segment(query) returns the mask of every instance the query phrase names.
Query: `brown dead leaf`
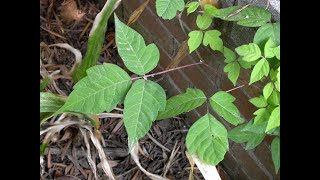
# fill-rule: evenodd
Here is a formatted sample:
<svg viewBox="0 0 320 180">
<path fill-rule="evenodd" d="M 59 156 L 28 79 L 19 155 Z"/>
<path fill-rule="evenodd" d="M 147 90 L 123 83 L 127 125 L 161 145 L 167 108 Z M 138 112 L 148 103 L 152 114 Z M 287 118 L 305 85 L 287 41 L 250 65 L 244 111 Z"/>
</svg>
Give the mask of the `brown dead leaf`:
<svg viewBox="0 0 320 180">
<path fill-rule="evenodd" d="M 178 52 L 171 63 L 167 66 L 166 70 L 171 69 L 177 67 L 178 64 L 189 54 L 188 51 L 188 46 L 187 41 L 183 41 L 181 44 L 180 48 L 179 48 Z"/>
<path fill-rule="evenodd" d="M 68 23 L 72 21 L 80 21 L 85 14 L 86 13 L 79 11 L 76 3 L 75 0 L 65 0 L 61 5 L 61 10 L 60 14 L 62 19 L 66 22 Z"/>
<path fill-rule="evenodd" d="M 201 0 L 200 5 L 202 10 L 203 10 L 205 5 L 208 4 L 209 4 L 216 7 L 217 8 L 219 8 L 220 7 L 219 2 L 219 0 Z"/>
<path fill-rule="evenodd" d="M 147 0 L 137 8 L 131 15 L 128 21 L 127 25 L 129 26 L 135 22 L 137 21 L 141 14 L 144 10 L 148 4 L 149 2 L 149 0 Z"/>
</svg>

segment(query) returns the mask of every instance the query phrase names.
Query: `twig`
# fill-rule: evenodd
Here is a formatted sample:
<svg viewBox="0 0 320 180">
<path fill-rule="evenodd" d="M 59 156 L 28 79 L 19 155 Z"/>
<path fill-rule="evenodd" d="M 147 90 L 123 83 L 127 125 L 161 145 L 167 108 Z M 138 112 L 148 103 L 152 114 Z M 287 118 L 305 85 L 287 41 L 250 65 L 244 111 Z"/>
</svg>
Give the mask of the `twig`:
<svg viewBox="0 0 320 180">
<path fill-rule="evenodd" d="M 163 149 L 169 152 L 171 152 L 171 151 L 160 143 L 155 139 L 154 139 L 150 133 L 147 133 L 148 136 L 152 141 Z"/>
<path fill-rule="evenodd" d="M 53 35 L 63 39 L 65 40 L 68 38 L 66 38 L 63 36 L 62 36 L 57 33 L 47 29 L 41 26 L 39 27 L 44 30 Z"/>
<path fill-rule="evenodd" d="M 239 13 L 246 8 L 251 5 L 253 4 L 249 4 L 245 6 L 244 6 L 233 13 L 230 14 L 226 17 L 228 18 L 235 15 Z"/>
<path fill-rule="evenodd" d="M 245 86 L 247 85 L 242 85 L 237 87 L 236 87 L 226 91 L 227 93 L 240 88 Z"/>
<path fill-rule="evenodd" d="M 132 81 L 135 80 L 143 78 L 153 77 L 157 75 L 163 74 L 173 71 L 180 69 L 186 68 L 189 67 L 196 65 L 203 64 L 203 61 L 200 60 L 200 62 L 192 64 L 190 64 L 183 66 L 167 70 L 152 74 L 148 74 L 150 75 L 136 77 L 131 79 Z"/>
</svg>

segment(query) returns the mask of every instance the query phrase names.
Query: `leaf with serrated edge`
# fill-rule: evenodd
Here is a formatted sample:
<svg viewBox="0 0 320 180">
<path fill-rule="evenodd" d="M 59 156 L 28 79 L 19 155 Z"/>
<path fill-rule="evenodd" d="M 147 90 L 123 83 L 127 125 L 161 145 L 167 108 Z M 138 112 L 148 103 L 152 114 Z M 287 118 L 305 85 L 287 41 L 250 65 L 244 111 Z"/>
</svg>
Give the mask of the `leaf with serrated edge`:
<svg viewBox="0 0 320 180">
<path fill-rule="evenodd" d="M 267 127 L 265 131 L 265 132 L 269 131 L 269 130 L 274 128 L 280 126 L 280 106 L 279 106 L 275 108 L 272 112 L 269 119 Z"/>
<path fill-rule="evenodd" d="M 156 9 L 157 15 L 163 18 L 164 19 L 171 19 L 175 17 L 177 12 L 177 11 L 181 11 L 184 9 L 185 5 L 185 4 L 184 0 L 156 0 Z"/>
<path fill-rule="evenodd" d="M 243 128 L 246 127 L 247 124 L 243 124 L 241 125 L 240 125 L 236 127 L 229 131 L 228 132 L 228 138 L 233 141 L 237 143 L 243 143 L 249 141 L 252 137 L 254 133 L 245 131 L 242 131 Z"/>
<path fill-rule="evenodd" d="M 208 46 L 206 45 L 210 45 L 210 47 L 212 50 L 216 50 L 222 52 L 223 54 L 223 50 L 224 48 L 222 39 L 219 37 L 221 34 L 221 32 L 217 30 L 208 30 L 210 31 L 206 31 L 204 35 L 203 41 L 203 45 Z"/>
<path fill-rule="evenodd" d="M 206 98 L 206 97 L 202 91 L 198 89 L 194 89 L 188 88 L 185 93 L 175 96 L 172 97 L 167 100 L 166 107 L 164 111 L 159 112 L 157 119 L 157 120 L 170 118 L 176 116 L 185 112 L 188 112 L 200 106 L 205 102 Z"/>
<path fill-rule="evenodd" d="M 216 93 L 210 98 L 210 103 L 213 109 L 214 110 L 228 122 L 235 126 L 239 124 L 244 122 L 244 119 L 240 117 L 240 113 L 236 106 L 232 103 L 235 101 L 235 98 L 231 95 L 226 92 L 222 91 L 220 91 Z"/>
<path fill-rule="evenodd" d="M 276 173 L 278 173 L 278 171 L 280 167 L 280 138 L 276 137 L 277 138 L 274 138 L 271 144 L 271 150 L 272 158 L 274 165 Z"/>
<path fill-rule="evenodd" d="M 271 38 L 273 42 L 274 42 L 276 46 L 280 45 L 280 23 L 269 23 L 260 27 L 255 34 L 253 41 L 255 43 L 256 43 L 262 50 L 265 45 L 266 42 Z"/>
<path fill-rule="evenodd" d="M 55 112 L 62 107 L 65 103 L 65 98 L 55 94 L 48 92 L 40 92 L 40 112 Z"/>
<path fill-rule="evenodd" d="M 225 58 L 224 62 L 227 63 L 228 63 L 232 62 L 236 60 L 236 54 L 230 49 L 224 46 L 224 48 L 223 53 Z"/>
<path fill-rule="evenodd" d="M 217 120 L 210 114 L 206 114 L 195 122 L 190 128 L 187 135 L 186 140 L 186 144 L 188 151 L 192 154 L 197 154 L 200 159 L 206 163 L 213 165 L 217 165 L 221 161 L 222 161 L 226 152 L 228 148 L 228 136 L 226 128 Z"/>
<path fill-rule="evenodd" d="M 254 67 L 251 74 L 250 79 L 249 85 L 250 85 L 255 82 L 260 80 L 262 77 L 267 76 L 268 76 L 269 72 L 270 69 L 269 64 L 267 60 L 263 58 L 264 59 L 259 60 L 259 61 Z"/>
<path fill-rule="evenodd" d="M 263 96 L 258 96 L 260 97 L 255 97 L 250 99 L 249 102 L 253 104 L 255 106 L 259 108 L 262 108 L 267 106 L 268 105 L 267 102 Z"/>
<path fill-rule="evenodd" d="M 116 42 L 118 49 L 119 54 L 123 61 L 126 67 L 132 72 L 139 75 L 144 75 L 154 69 L 157 65 L 159 61 L 160 55 L 159 51 L 157 47 L 154 43 L 150 44 L 147 47 L 142 36 L 137 32 L 125 24 L 120 21 L 115 14 L 115 22 Z"/>
<path fill-rule="evenodd" d="M 213 19 L 211 18 L 209 14 L 205 13 L 201 14 L 203 15 L 198 15 L 196 21 L 196 23 L 199 29 L 204 30 L 208 28 L 211 24 Z"/>
<path fill-rule="evenodd" d="M 128 138 L 129 152 L 130 152 L 132 147 L 137 143 L 139 139 L 145 136 L 150 129 L 153 121 L 155 121 L 158 115 L 158 112 L 164 110 L 166 105 L 166 96 L 165 92 L 162 87 L 158 84 L 154 82 L 147 80 L 141 79 L 136 81 L 135 81 L 125 97 L 123 117 L 124 117 L 124 125 L 128 134 Z"/>
<path fill-rule="evenodd" d="M 243 61 L 251 62 L 256 60 L 260 58 L 261 56 L 261 52 L 259 48 L 256 44 L 252 43 L 248 43 L 250 44 L 246 44 L 238 47 L 234 50 L 241 56 Z"/>
<path fill-rule="evenodd" d="M 188 16 L 189 14 L 195 12 L 193 11 L 197 11 L 195 10 L 199 7 L 200 3 L 198 2 L 192 2 L 188 3 L 185 7 L 187 8 L 187 12 Z"/>
<path fill-rule="evenodd" d="M 268 98 L 271 94 L 274 88 L 274 86 L 272 82 L 270 82 L 264 86 L 263 91 L 263 95 L 265 99 L 269 99 Z"/>
<path fill-rule="evenodd" d="M 239 76 L 240 72 L 240 66 L 238 62 L 234 62 L 227 64 L 224 68 L 224 72 L 228 73 L 228 77 L 231 82 L 232 82 L 235 87 L 236 83 L 236 82 Z"/>
<path fill-rule="evenodd" d="M 194 30 L 196 31 L 192 31 L 188 34 L 189 38 L 188 40 L 189 52 L 190 53 L 197 49 L 200 45 L 202 41 L 203 36 L 203 32 L 201 31 L 200 31 Z"/>
<path fill-rule="evenodd" d="M 129 75 L 122 69 L 118 66 L 113 64 L 102 64 L 104 65 L 99 65 L 89 68 L 87 71 L 88 76 L 80 80 L 74 87 L 74 89 L 69 96 L 64 106 L 59 109 L 57 113 L 68 112 L 75 112 L 95 114 L 105 111 L 109 112 L 115 108 L 117 104 L 121 102 L 124 98 L 131 84 L 131 79 Z"/>
</svg>

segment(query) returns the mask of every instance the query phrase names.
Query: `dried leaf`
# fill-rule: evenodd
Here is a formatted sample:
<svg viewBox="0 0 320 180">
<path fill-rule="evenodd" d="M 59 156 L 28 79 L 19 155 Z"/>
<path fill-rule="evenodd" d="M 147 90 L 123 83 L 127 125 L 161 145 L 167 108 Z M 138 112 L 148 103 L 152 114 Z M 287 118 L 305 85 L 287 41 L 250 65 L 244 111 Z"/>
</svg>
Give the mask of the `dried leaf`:
<svg viewBox="0 0 320 180">
<path fill-rule="evenodd" d="M 221 7 L 220 6 L 219 4 L 219 0 L 201 0 L 200 5 L 202 10 L 204 10 L 204 6 L 208 4 L 216 7 L 217 8 Z"/>
<path fill-rule="evenodd" d="M 131 15 L 128 21 L 127 25 L 129 26 L 135 22 L 137 21 L 141 14 L 144 10 L 148 4 L 149 2 L 149 0 L 147 0 L 137 8 Z"/>
<path fill-rule="evenodd" d="M 72 21 L 80 21 L 85 14 L 85 13 L 78 10 L 76 2 L 73 0 L 67 0 L 61 4 L 61 10 L 60 14 L 62 19 L 66 22 L 68 23 Z"/>
<path fill-rule="evenodd" d="M 190 171 L 189 175 L 188 180 L 194 180 L 193 171 L 194 171 L 194 167 L 195 163 L 193 159 L 187 151 L 185 151 L 186 157 L 188 158 L 190 165 Z"/>
<path fill-rule="evenodd" d="M 49 47 L 55 46 L 59 47 L 64 48 L 72 52 L 75 56 L 75 62 L 71 69 L 67 74 L 71 76 L 74 71 L 80 64 L 82 60 L 82 56 L 81 52 L 77 49 L 76 49 L 68 44 L 66 43 L 58 43 L 56 44 L 49 45 Z"/>
<path fill-rule="evenodd" d="M 87 159 L 90 166 L 93 172 L 95 179 L 98 179 L 97 173 L 97 169 L 95 164 L 91 156 L 91 151 L 89 142 L 87 136 L 86 131 L 82 128 L 80 128 L 81 133 L 84 138 L 84 140 L 87 150 Z"/>
<path fill-rule="evenodd" d="M 102 147 L 99 141 L 94 135 L 91 130 L 91 127 L 87 126 L 83 126 L 83 128 L 86 128 L 89 132 L 90 138 L 92 142 L 96 148 L 97 149 L 100 160 L 101 160 L 102 168 L 105 173 L 111 180 L 115 180 L 116 178 L 111 167 L 110 166 L 109 162 L 107 160 L 106 156 Z"/>
<path fill-rule="evenodd" d="M 172 62 L 167 66 L 166 70 L 174 68 L 189 54 L 188 51 L 188 46 L 187 41 L 183 41 L 181 44 L 181 46 L 180 46 L 178 51 Z"/>
<path fill-rule="evenodd" d="M 195 163 L 205 179 L 208 180 L 221 180 L 221 178 L 215 166 L 211 165 L 205 164 L 195 155 L 191 155 L 191 157 Z"/>
</svg>

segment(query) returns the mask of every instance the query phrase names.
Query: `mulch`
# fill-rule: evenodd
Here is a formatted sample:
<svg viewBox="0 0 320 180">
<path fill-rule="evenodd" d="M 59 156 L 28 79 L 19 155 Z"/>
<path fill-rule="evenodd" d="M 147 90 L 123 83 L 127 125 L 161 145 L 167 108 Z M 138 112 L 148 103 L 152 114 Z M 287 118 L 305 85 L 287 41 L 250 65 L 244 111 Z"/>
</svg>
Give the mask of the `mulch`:
<svg viewBox="0 0 320 180">
<path fill-rule="evenodd" d="M 100 8 L 97 1 L 84 0 L 76 1 L 80 10 L 86 13 L 80 21 L 74 21 L 70 23 L 64 22 L 60 15 L 61 5 L 64 1 L 60 0 L 40 0 L 40 41 L 41 57 L 46 73 L 57 73 L 54 83 L 49 85 L 45 90 L 58 94 L 67 95 L 71 92 L 73 84 L 72 80 L 63 74 L 70 69 L 74 62 L 74 55 L 65 49 L 54 47 L 48 47 L 48 45 L 59 43 L 67 43 L 85 54 L 88 37 L 93 21 Z M 166 177 L 170 179 L 188 179 L 190 171 L 190 165 L 185 153 L 186 149 L 185 142 L 187 131 L 191 124 L 191 120 L 183 116 L 155 122 L 149 132 L 150 136 L 146 136 L 140 140 L 139 158 L 142 166 L 148 171 L 155 174 L 162 175 L 166 172 Z M 94 179 L 94 176 L 86 158 L 86 146 L 78 128 L 72 126 L 64 129 L 52 139 L 47 148 L 44 157 L 44 166 L 43 173 L 40 173 L 40 179 L 55 179 L 59 180 L 76 179 Z M 128 153 L 127 136 L 122 119 L 118 118 L 102 118 L 100 131 L 105 141 L 104 151 L 115 174 L 119 180 L 124 179 L 150 179 L 142 172 L 139 169 Z M 106 38 L 99 61 L 99 65 L 104 62 L 113 63 L 123 67 L 123 64 L 112 41 L 114 34 L 114 24 L 109 24 L 107 29 Z M 92 157 L 97 165 L 98 176 L 102 179 L 108 179 L 99 165 L 100 161 L 98 157 L 96 149 L 92 148 Z M 203 179 L 201 172 L 194 166 L 194 179 Z M 156 144 L 155 140 L 165 147 L 163 148 Z M 171 154 L 176 152 L 173 157 L 170 161 Z M 40 137 L 40 144 L 43 139 L 45 137 Z M 40 82 L 44 76 L 40 75 Z M 112 111 L 119 112 L 119 109 Z"/>
</svg>

